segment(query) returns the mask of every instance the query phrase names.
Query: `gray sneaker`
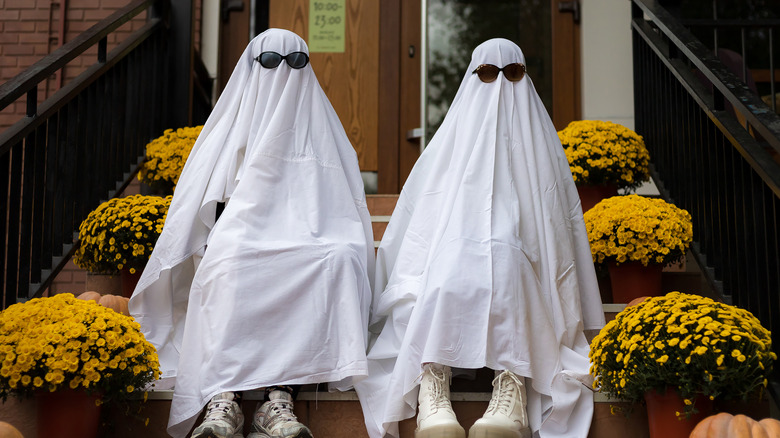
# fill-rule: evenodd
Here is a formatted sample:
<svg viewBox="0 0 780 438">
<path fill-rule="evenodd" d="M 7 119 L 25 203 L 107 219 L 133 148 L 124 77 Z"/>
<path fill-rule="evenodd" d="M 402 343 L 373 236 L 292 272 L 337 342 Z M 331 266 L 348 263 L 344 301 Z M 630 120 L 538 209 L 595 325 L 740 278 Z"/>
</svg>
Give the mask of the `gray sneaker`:
<svg viewBox="0 0 780 438">
<path fill-rule="evenodd" d="M 246 438 L 313 438 L 311 431 L 304 425 L 298 421 L 293 411 L 293 402 L 292 395 L 284 391 L 276 390 L 269 393 L 269 401 L 261 404 L 255 412 L 251 432 Z"/>
<path fill-rule="evenodd" d="M 235 400 L 234 392 L 224 392 L 214 396 L 207 405 L 203 422 L 193 431 L 191 438 L 243 438 L 243 433 L 244 415 L 239 405 Z"/>
</svg>

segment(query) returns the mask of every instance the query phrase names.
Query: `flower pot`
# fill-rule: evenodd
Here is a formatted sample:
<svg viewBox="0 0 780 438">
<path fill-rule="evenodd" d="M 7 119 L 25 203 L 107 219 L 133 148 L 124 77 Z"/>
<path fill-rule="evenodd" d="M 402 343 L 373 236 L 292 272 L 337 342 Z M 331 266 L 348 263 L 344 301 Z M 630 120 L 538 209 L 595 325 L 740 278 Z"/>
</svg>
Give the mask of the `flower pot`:
<svg viewBox="0 0 780 438">
<path fill-rule="evenodd" d="M 637 298 L 642 297 L 652 297 L 661 295 L 661 284 L 663 265 L 659 264 L 651 264 L 644 266 L 641 262 L 632 261 L 619 264 L 613 262 L 609 262 L 608 267 L 612 292 L 613 303 L 628 303 Z"/>
<path fill-rule="evenodd" d="M 694 405 L 699 412 L 688 417 L 678 416 L 677 412 L 683 412 L 685 408 L 684 401 L 675 390 L 666 389 L 663 394 L 656 391 L 651 391 L 645 394 L 650 438 L 688 438 L 697 424 L 712 413 L 712 401 L 701 395 L 694 400 Z"/>
<path fill-rule="evenodd" d="M 119 275 L 102 274 L 98 273 L 87 272 L 86 275 L 85 291 L 95 291 L 103 295 L 109 294 L 116 295 L 122 295 L 122 282 Z"/>
<path fill-rule="evenodd" d="M 121 294 L 117 294 L 127 298 L 131 297 L 143 271 L 140 269 L 136 269 L 134 273 L 131 273 L 129 269 L 123 269 L 120 271 L 121 283 Z"/>
<path fill-rule="evenodd" d="M 43 438 L 57 437 L 62 438 L 92 438 L 97 437 L 99 428 L 101 407 L 97 404 L 101 397 L 97 394 L 88 394 L 83 391 L 65 389 L 53 392 L 43 391 L 36 392 L 37 410 L 37 423 L 38 437 Z"/>
<path fill-rule="evenodd" d="M 578 185 L 577 188 L 581 202 L 582 209 L 583 213 L 591 208 L 603 199 L 618 195 L 617 194 L 617 185 L 613 184 L 608 184 L 604 185 Z"/>
</svg>

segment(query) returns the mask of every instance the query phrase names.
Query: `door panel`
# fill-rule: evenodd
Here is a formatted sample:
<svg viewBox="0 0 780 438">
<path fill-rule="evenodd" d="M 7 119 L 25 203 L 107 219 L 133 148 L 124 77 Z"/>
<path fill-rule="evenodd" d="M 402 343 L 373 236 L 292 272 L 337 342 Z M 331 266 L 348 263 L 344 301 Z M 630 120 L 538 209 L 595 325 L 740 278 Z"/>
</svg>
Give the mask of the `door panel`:
<svg viewBox="0 0 780 438">
<path fill-rule="evenodd" d="M 219 69 L 217 79 L 218 96 L 222 92 L 238 60 L 245 49 L 250 39 L 249 25 L 250 21 L 250 0 L 220 0 L 220 34 L 218 60 Z"/>
<path fill-rule="evenodd" d="M 341 53 L 310 53 L 310 62 L 321 85 L 338 115 L 353 146 L 357 150 L 361 171 L 377 171 L 377 150 L 378 126 L 381 110 L 378 103 L 379 93 L 379 0 L 346 0 L 345 51 Z M 309 42 L 309 0 L 270 0 L 269 5 L 269 26 L 291 30 Z"/>
<path fill-rule="evenodd" d="M 429 139 L 445 114 L 460 83 L 474 47 L 486 39 L 501 36 L 515 41 L 526 54 L 529 73 L 557 128 L 561 129 L 580 116 L 579 24 L 575 22 L 573 13 L 558 11 L 561 2 L 571 10 L 576 1 L 542 0 L 345 0 L 345 51 L 341 53 L 311 53 L 311 64 L 357 152 L 362 171 L 377 172 L 378 193 L 399 193 L 420 152 L 420 139 L 409 137 L 410 131 L 424 126 L 425 138 Z M 249 18 L 251 1 L 268 12 L 268 26 L 292 30 L 308 41 L 310 0 L 245 0 L 244 11 L 230 11 L 229 21 L 222 23 L 220 83 L 227 80 L 238 57 L 249 41 Z M 425 90 L 425 126 L 422 119 L 422 90 Z M 420 64 L 427 58 L 425 73 Z"/>
</svg>

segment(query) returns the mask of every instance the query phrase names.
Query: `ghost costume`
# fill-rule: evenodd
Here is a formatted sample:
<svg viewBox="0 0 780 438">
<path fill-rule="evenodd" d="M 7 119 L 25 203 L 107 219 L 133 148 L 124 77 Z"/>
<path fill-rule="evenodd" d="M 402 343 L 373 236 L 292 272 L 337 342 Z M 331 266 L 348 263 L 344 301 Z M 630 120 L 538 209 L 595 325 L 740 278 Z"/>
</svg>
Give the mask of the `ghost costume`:
<svg viewBox="0 0 780 438">
<path fill-rule="evenodd" d="M 177 185 L 163 231 L 129 303 L 131 313 L 141 325 L 144 335 L 158 349 L 163 377 L 158 386 L 175 381 L 168 431 L 172 436 L 186 436 L 207 400 L 219 392 L 248 390 L 273 385 L 331 382 L 331 388 L 343 389 L 351 386 L 351 377 L 367 375 L 365 354 L 374 262 L 373 239 L 357 157 L 336 114 L 320 86 L 310 65 L 294 70 L 284 61 L 275 69 L 264 68 L 254 59 L 262 52 L 273 51 L 283 55 L 298 51 L 308 53 L 306 43 L 292 32 L 272 28 L 253 39 L 244 52 L 194 146 Z M 226 203 L 218 220 L 214 221 L 218 202 Z"/>
<path fill-rule="evenodd" d="M 370 330 L 369 376 L 356 385 L 371 438 L 399 435 L 397 422 L 415 415 L 422 364 L 432 362 L 456 368 L 508 370 L 527 379 L 529 424 L 536 437 L 587 437 L 593 408 L 593 393 L 581 382 L 589 382 L 588 344 L 582 330 L 601 328 L 605 321 L 578 194 L 555 129 L 528 75 L 518 82 L 510 82 L 501 73 L 493 83 L 483 83 L 473 71 L 481 64 L 505 65 L 525 62 L 523 52 L 511 41 L 495 38 L 478 46 L 444 121 L 417 162 L 405 184 L 378 251 L 375 289 Z"/>
</svg>

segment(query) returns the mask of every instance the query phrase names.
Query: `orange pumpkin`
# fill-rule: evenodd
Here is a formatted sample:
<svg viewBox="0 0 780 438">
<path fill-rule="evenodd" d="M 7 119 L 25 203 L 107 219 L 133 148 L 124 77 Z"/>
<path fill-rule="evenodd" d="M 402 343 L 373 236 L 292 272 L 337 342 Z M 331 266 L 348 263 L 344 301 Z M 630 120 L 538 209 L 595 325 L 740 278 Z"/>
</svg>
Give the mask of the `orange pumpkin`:
<svg viewBox="0 0 780 438">
<path fill-rule="evenodd" d="M 100 302 L 99 301 L 102 296 L 101 294 L 95 291 L 88 291 L 79 295 L 77 298 L 83 300 L 91 300 L 96 302 Z"/>
<path fill-rule="evenodd" d="M 129 316 L 128 305 L 129 298 L 116 295 L 107 294 L 102 296 L 99 300 L 98 303 L 119 313 Z"/>
<path fill-rule="evenodd" d="M 627 303 L 626 307 L 630 307 L 631 306 L 636 305 L 644 301 L 649 298 L 651 298 L 648 296 L 642 296 L 634 299 Z"/>
<path fill-rule="evenodd" d="M 720 413 L 715 415 L 710 416 L 699 422 L 692 432 L 689 438 L 780 438 L 780 421 L 771 418 L 767 418 L 757 421 L 744 415 L 733 415 L 726 413 Z"/>
<path fill-rule="evenodd" d="M 0 438 L 24 438 L 21 432 L 12 425 L 6 422 L 0 421 Z"/>
</svg>

